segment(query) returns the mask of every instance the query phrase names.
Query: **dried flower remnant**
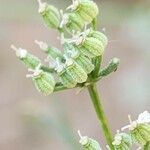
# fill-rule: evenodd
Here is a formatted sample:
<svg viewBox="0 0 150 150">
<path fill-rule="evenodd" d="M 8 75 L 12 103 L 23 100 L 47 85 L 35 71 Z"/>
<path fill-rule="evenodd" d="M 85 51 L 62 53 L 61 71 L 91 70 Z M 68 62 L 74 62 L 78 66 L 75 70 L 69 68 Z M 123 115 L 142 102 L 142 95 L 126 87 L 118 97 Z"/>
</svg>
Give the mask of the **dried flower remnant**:
<svg viewBox="0 0 150 150">
<path fill-rule="evenodd" d="M 120 133 L 118 130 L 117 133 L 115 136 L 114 140 L 112 144 L 114 145 L 115 150 L 130 150 L 132 143 L 132 141 L 130 135 L 129 135 L 125 133 Z"/>
</svg>

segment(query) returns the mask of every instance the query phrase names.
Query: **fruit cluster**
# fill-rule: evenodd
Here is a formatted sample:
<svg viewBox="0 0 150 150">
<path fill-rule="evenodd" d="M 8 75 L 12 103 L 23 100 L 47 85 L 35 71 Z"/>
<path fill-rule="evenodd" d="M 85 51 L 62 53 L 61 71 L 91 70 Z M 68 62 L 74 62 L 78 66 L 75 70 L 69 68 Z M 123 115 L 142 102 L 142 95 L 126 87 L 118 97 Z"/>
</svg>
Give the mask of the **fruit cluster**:
<svg viewBox="0 0 150 150">
<path fill-rule="evenodd" d="M 79 0 L 73 1 L 73 4 L 67 8 L 67 12 L 65 14 L 61 9 L 60 11 L 55 7 L 46 3 L 42 3 L 41 0 L 38 0 L 39 4 L 39 12 L 44 20 L 47 26 L 56 29 L 60 34 L 60 39 L 63 50 L 61 51 L 56 48 L 49 45 L 43 42 L 35 40 L 35 43 L 39 45 L 39 46 L 48 56 L 49 68 L 53 69 L 55 74 L 58 76 L 59 80 L 63 85 L 64 87 L 71 88 L 75 87 L 78 84 L 86 82 L 90 73 L 94 70 L 95 66 L 92 61 L 95 58 L 102 55 L 107 45 L 108 41 L 106 36 L 102 33 L 94 30 L 90 27 L 92 22 L 97 16 L 99 11 L 97 5 L 93 1 L 89 0 Z M 12 45 L 12 49 L 14 49 L 18 58 L 26 65 L 29 70 L 34 73 L 26 76 L 32 78 L 36 88 L 45 95 L 51 94 L 54 90 L 56 82 L 54 77 L 52 73 L 45 72 L 41 69 L 42 65 L 41 60 L 35 56 L 29 53 L 25 50 L 21 48 L 17 49 L 16 47 Z M 69 37 L 65 37 L 65 33 L 69 34 Z M 87 25 L 89 28 L 87 29 Z"/>
</svg>

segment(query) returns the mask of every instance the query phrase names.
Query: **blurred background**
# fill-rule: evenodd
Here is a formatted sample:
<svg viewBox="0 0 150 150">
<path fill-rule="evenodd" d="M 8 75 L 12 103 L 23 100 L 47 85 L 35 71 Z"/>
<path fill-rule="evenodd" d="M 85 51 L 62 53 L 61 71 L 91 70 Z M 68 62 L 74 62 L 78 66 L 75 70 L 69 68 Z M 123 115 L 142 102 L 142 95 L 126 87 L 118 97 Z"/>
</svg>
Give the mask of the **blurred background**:
<svg viewBox="0 0 150 150">
<path fill-rule="evenodd" d="M 38 93 L 29 79 L 26 79 L 27 70 L 16 58 L 15 53 L 9 48 L 12 43 L 18 46 L 28 49 L 31 53 L 35 54 L 41 58 L 45 58 L 45 56 L 34 43 L 35 39 L 45 41 L 59 48 L 60 44 L 57 38 L 58 35 L 55 30 L 52 30 L 44 26 L 43 21 L 37 11 L 38 7 L 36 0 L 0 0 L 0 150 L 47 150 L 51 149 L 58 150 L 80 150 L 78 143 L 79 138 L 76 131 L 79 129 L 83 135 L 87 135 L 94 138 L 99 141 L 105 150 L 105 143 L 102 132 L 99 127 L 99 123 L 97 119 L 91 102 L 86 89 L 77 95 L 77 90 L 70 90 L 63 92 L 53 94 L 47 97 L 45 97 Z M 150 40 L 150 0 L 96 0 L 100 8 L 99 25 L 100 32 L 105 28 L 105 33 L 109 39 L 109 44 L 105 53 L 103 64 L 105 66 L 112 57 L 117 57 L 121 59 L 121 63 L 118 71 L 101 81 L 98 85 L 103 100 L 103 104 L 114 135 L 116 130 L 128 123 L 127 115 L 131 114 L 135 120 L 136 116 L 145 110 L 150 110 L 150 50 L 149 46 Z M 64 9 L 71 3 L 71 0 L 48 0 L 48 2 Z"/>
</svg>

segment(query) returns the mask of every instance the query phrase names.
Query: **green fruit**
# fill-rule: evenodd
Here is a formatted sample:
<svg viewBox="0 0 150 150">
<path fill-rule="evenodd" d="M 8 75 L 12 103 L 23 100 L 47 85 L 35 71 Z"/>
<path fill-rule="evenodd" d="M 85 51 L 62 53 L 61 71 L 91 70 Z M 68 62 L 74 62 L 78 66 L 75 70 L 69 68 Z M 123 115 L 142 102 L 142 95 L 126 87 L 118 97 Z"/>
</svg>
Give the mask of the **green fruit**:
<svg viewBox="0 0 150 150">
<path fill-rule="evenodd" d="M 131 136 L 134 142 L 138 143 L 142 145 L 146 145 L 147 142 L 150 142 L 150 125 L 145 123 L 141 124 L 138 124 L 136 128 L 130 131 Z"/>
<path fill-rule="evenodd" d="M 14 45 L 11 45 L 11 48 L 16 52 L 16 56 L 24 63 L 27 68 L 34 69 L 41 63 L 40 59 L 33 55 L 27 52 L 27 50 L 20 48 L 17 49 Z"/>
<path fill-rule="evenodd" d="M 64 86 L 68 88 L 72 88 L 76 86 L 77 82 L 70 76 L 72 75 L 69 75 L 67 71 L 66 70 L 66 69 L 62 71 L 59 73 L 60 82 L 61 81 Z"/>
<path fill-rule="evenodd" d="M 48 26 L 52 28 L 58 29 L 57 28 L 59 27 L 60 23 L 60 14 L 57 8 L 51 5 L 49 5 L 46 3 L 40 3 L 39 13 L 41 14 L 44 20 L 44 21 L 47 25 Z"/>
<path fill-rule="evenodd" d="M 81 66 L 81 67 L 87 74 L 91 73 L 94 69 L 94 65 L 92 64 L 92 60 L 86 56 L 80 53 L 79 49 L 71 44 L 65 43 L 64 46 L 65 54 L 66 52 L 69 56 L 70 54 L 71 59 L 72 57 L 74 61 L 80 66 Z"/>
<path fill-rule="evenodd" d="M 71 13 L 67 15 L 69 16 L 68 23 L 66 25 L 67 28 L 70 32 L 75 31 L 81 31 L 84 27 L 85 23 L 84 22 L 81 18 L 77 13 Z"/>
<path fill-rule="evenodd" d="M 98 40 L 92 37 L 86 37 L 85 39 L 78 47 L 81 52 L 82 53 L 90 58 L 97 57 L 95 56 L 100 56 L 102 55 L 104 51 L 104 47 L 101 41 Z"/>
<path fill-rule="evenodd" d="M 24 64 L 25 64 L 27 68 L 35 69 L 40 63 L 41 62 L 37 57 L 32 55 L 28 53 L 26 57 L 21 59 Z"/>
<path fill-rule="evenodd" d="M 66 67 L 67 68 L 67 66 L 65 66 L 65 64 L 61 62 L 61 61 L 58 57 L 56 60 L 56 64 L 57 64 L 56 68 L 55 68 L 57 72 L 60 79 L 60 80 L 64 86 L 68 88 L 72 88 L 76 86 L 77 83 L 67 71 Z"/>
<path fill-rule="evenodd" d="M 54 90 L 55 85 L 55 81 L 52 75 L 46 72 L 41 71 L 38 75 L 33 77 L 32 79 L 34 83 L 37 90 L 45 95 L 47 95 L 51 94 Z"/>
<path fill-rule="evenodd" d="M 80 0 L 79 4 L 76 10 L 76 11 L 85 22 L 90 23 L 91 23 L 91 22 L 95 17 L 96 19 L 97 14 L 98 16 L 99 11 L 97 6 L 96 3 L 92 2 L 94 1 Z"/>
<path fill-rule="evenodd" d="M 106 47 L 108 43 L 108 40 L 106 36 L 102 33 L 98 31 L 95 31 L 91 30 L 88 36 L 88 37 L 92 37 L 97 39 L 102 42 L 103 46 Z"/>
<path fill-rule="evenodd" d="M 67 72 L 73 79 L 74 80 L 78 83 L 82 83 L 86 81 L 88 76 L 87 76 L 86 72 L 82 69 L 83 68 L 76 63 L 74 61 L 73 63 L 68 65 L 66 68 Z"/>
<path fill-rule="evenodd" d="M 130 135 L 129 135 L 125 133 L 117 133 L 115 137 L 115 139 L 112 144 L 113 144 L 115 150 L 130 150 L 132 143 L 132 141 Z"/>
<path fill-rule="evenodd" d="M 80 141 L 79 141 L 82 146 L 84 150 L 101 150 L 101 148 L 98 142 L 92 139 L 85 136 L 81 138 Z"/>
<path fill-rule="evenodd" d="M 84 55 L 80 54 L 76 59 L 74 59 L 77 64 L 82 67 L 84 71 L 88 74 L 92 72 L 94 69 L 94 65 L 92 63 L 91 59 Z"/>
</svg>

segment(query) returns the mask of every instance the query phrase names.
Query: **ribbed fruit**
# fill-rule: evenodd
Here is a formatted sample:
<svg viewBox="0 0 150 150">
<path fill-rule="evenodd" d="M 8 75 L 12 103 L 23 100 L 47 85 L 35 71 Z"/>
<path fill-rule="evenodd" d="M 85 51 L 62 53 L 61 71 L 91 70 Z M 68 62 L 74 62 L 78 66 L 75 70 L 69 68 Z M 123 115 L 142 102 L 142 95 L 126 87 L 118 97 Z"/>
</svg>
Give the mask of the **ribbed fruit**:
<svg viewBox="0 0 150 150">
<path fill-rule="evenodd" d="M 55 81 L 52 75 L 48 73 L 42 71 L 40 74 L 32 78 L 33 81 L 37 90 L 45 95 L 47 95 L 51 94 L 54 90 L 55 85 Z"/>
</svg>

